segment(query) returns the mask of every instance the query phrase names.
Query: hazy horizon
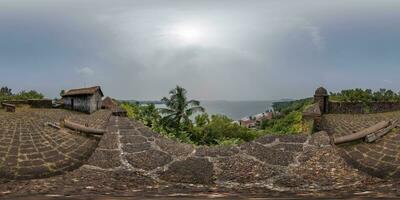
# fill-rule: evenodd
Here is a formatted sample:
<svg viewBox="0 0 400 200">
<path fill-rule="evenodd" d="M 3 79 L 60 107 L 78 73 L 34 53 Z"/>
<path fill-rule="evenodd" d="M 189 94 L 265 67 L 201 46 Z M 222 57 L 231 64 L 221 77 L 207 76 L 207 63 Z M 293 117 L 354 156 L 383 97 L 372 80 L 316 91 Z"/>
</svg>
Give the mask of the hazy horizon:
<svg viewBox="0 0 400 200">
<path fill-rule="evenodd" d="M 369 0 L 328 1 L 306 0 L 293 1 L 289 0 L 274 1 L 270 0 L 206 0 L 202 1 L 178 0 L 113 0 L 90 0 L 86 1 L 70 0 L 53 1 L 49 0 L 2 0 L 0 4 L 0 86 L 8 86 L 15 91 L 35 89 L 50 98 L 58 97 L 60 90 L 87 86 L 100 85 L 105 95 L 118 99 L 144 99 L 157 100 L 168 95 L 169 90 L 179 85 L 187 89 L 189 98 L 204 100 L 220 100 L 239 101 L 248 100 L 268 101 L 286 98 L 297 99 L 312 96 L 317 87 L 324 86 L 329 92 L 349 88 L 385 88 L 400 91 L 400 80 L 396 77 L 400 72 L 399 62 L 400 42 L 400 1 L 392 0 L 373 1 Z"/>
</svg>

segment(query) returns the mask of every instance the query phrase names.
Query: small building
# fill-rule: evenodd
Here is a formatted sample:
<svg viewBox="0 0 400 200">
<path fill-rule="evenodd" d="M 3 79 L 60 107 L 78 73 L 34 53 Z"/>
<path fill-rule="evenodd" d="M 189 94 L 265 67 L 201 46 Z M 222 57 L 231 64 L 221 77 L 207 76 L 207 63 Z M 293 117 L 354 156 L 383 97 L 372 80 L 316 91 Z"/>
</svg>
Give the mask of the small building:
<svg viewBox="0 0 400 200">
<path fill-rule="evenodd" d="M 107 97 L 103 99 L 102 102 L 102 108 L 105 109 L 112 110 L 116 110 L 118 108 L 118 104 L 115 100 L 110 97 Z"/>
<path fill-rule="evenodd" d="M 241 118 L 243 119 L 239 120 L 239 124 L 244 127 L 248 128 L 252 128 L 256 127 L 256 122 L 253 120 L 249 118 Z"/>
<path fill-rule="evenodd" d="M 101 90 L 100 86 L 95 86 L 93 87 L 85 88 L 73 89 L 69 90 L 61 95 L 64 101 L 64 108 L 65 108 L 82 112 L 88 113 L 92 113 L 102 108 L 102 97 L 104 96 L 102 91 Z"/>
<path fill-rule="evenodd" d="M 263 113 L 257 114 L 253 116 L 248 117 L 240 119 L 239 121 L 239 125 L 249 128 L 255 128 L 260 127 L 263 121 L 270 120 L 273 118 L 273 113 L 271 112 L 265 112 Z"/>
</svg>

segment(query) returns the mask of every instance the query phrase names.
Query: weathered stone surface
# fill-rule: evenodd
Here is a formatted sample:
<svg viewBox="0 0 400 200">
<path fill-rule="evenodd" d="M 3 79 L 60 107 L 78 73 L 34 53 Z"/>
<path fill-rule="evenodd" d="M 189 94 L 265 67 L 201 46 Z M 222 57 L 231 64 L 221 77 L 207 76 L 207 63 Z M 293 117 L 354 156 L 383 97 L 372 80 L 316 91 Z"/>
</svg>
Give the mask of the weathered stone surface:
<svg viewBox="0 0 400 200">
<path fill-rule="evenodd" d="M 96 150 L 90 158 L 88 162 L 88 165 L 91 165 L 106 169 L 109 168 L 115 168 L 120 166 L 121 165 L 120 158 L 120 153 L 119 151 L 109 150 Z"/>
<path fill-rule="evenodd" d="M 177 161 L 173 163 L 169 166 L 169 169 L 161 174 L 160 178 L 167 181 L 174 182 L 184 183 L 207 184 L 211 184 L 213 181 L 213 164 L 204 158 L 192 158 L 192 157 L 182 161 Z"/>
<path fill-rule="evenodd" d="M 297 175 L 291 174 L 283 174 L 274 179 L 276 180 L 274 182 L 277 186 L 282 187 L 297 187 L 310 184 L 307 181 L 301 177 Z"/>
<path fill-rule="evenodd" d="M 250 155 L 268 164 L 274 165 L 287 166 L 292 163 L 294 162 L 294 155 L 292 152 L 288 151 L 284 151 L 270 147 L 265 147 L 256 143 L 249 142 L 241 146 L 242 149 Z"/>
<path fill-rule="evenodd" d="M 161 167 L 171 162 L 172 160 L 171 156 L 161 151 L 155 150 L 148 150 L 148 151 L 131 154 L 126 155 L 126 159 L 133 167 L 146 170 L 152 170 L 158 167 Z"/>
<path fill-rule="evenodd" d="M 373 143 L 367 143 L 360 141 L 343 144 L 338 146 L 340 154 L 348 164 L 356 168 L 373 176 L 384 178 L 400 178 L 399 174 L 395 172 L 400 166 L 400 139 L 399 141 L 400 132 L 391 132 Z M 364 115 L 333 114 L 325 115 L 323 118 L 322 126 L 329 134 L 336 137 L 350 134 L 368 127 L 381 121 L 388 121 L 400 118 L 400 112 L 393 112 L 391 113 L 384 113 Z"/>
<path fill-rule="evenodd" d="M 328 133 L 324 131 L 319 131 L 321 132 L 314 133 L 311 138 L 310 140 L 310 144 L 313 145 L 321 147 L 330 145 L 331 142 Z"/>
<path fill-rule="evenodd" d="M 192 145 L 180 143 L 174 141 L 170 139 L 162 138 L 157 138 L 155 141 L 155 142 L 160 148 L 162 150 L 170 154 L 170 155 L 179 156 L 186 156 L 193 152 L 194 149 Z"/>
<path fill-rule="evenodd" d="M 274 142 L 277 141 L 278 136 L 277 138 L 277 136 L 273 136 L 267 135 L 268 136 L 264 136 L 257 139 L 254 141 L 262 144 L 269 144 Z"/>
<path fill-rule="evenodd" d="M 148 140 L 145 137 L 132 135 L 125 135 L 120 138 L 121 143 L 125 143 L 126 145 L 126 143 L 137 144 L 146 142 Z"/>
<path fill-rule="evenodd" d="M 133 144 L 126 144 L 122 146 L 122 150 L 127 153 L 133 153 L 143 151 L 149 150 L 151 148 L 151 144 L 147 142 L 143 143 Z"/>
<path fill-rule="evenodd" d="M 5 113 L 0 109 L 0 174 L 3 174 L 10 179 L 22 179 L 41 178 L 59 174 L 66 171 L 78 168 L 91 155 L 98 143 L 97 139 L 76 134 L 71 131 L 62 129 L 58 130 L 44 124 L 48 122 L 55 123 L 67 117 L 69 120 L 97 128 L 105 128 L 111 113 L 108 111 L 99 111 L 90 115 L 59 109 L 35 109 L 23 108 L 14 113 Z"/>
<path fill-rule="evenodd" d="M 107 149 L 117 149 L 118 147 L 119 139 L 117 134 L 113 134 L 107 133 L 104 135 L 103 135 L 99 143 L 98 148 Z"/>
<path fill-rule="evenodd" d="M 142 135 L 146 137 L 159 137 L 159 134 L 154 132 L 148 127 L 140 127 L 142 128 L 138 128 L 138 130 L 141 134 Z"/>
<path fill-rule="evenodd" d="M 140 132 L 132 128 L 133 129 L 117 129 L 120 131 L 118 132 L 121 136 L 125 136 L 128 135 L 126 136 L 133 135 L 140 135 Z"/>
<path fill-rule="evenodd" d="M 246 183 L 256 181 L 266 180 L 281 173 L 283 171 L 279 167 L 275 167 L 267 166 L 264 164 L 251 159 L 240 156 L 233 156 L 231 157 L 219 158 L 215 165 L 216 170 L 216 174 L 215 174 L 217 181 L 224 182 L 228 181 L 231 182 Z"/>
<path fill-rule="evenodd" d="M 210 146 L 212 147 L 204 146 L 200 146 L 202 147 L 198 147 L 196 150 L 195 156 L 204 157 L 221 157 L 232 156 L 238 153 L 239 153 L 239 149 L 235 146 Z"/>
<path fill-rule="evenodd" d="M 303 143 L 307 141 L 308 137 L 308 136 L 303 134 L 299 134 L 297 135 L 286 135 L 278 136 L 278 138 L 280 142 L 297 143 Z"/>
</svg>

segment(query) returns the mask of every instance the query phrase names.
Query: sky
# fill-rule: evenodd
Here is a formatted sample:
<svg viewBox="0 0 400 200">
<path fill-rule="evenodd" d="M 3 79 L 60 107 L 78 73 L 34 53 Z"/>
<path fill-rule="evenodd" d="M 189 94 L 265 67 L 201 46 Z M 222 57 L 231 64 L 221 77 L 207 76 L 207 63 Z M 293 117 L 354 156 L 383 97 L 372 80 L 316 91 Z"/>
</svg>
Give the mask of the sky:
<svg viewBox="0 0 400 200">
<path fill-rule="evenodd" d="M 0 0 L 0 86 L 9 86 L 15 91 L 35 89 L 50 98 L 58 97 L 60 90 L 89 86 L 100 85 L 105 95 L 120 99 L 156 100 L 168 95 L 168 91 L 178 85 L 187 89 L 190 97 L 202 100 L 275 100 L 285 98 L 299 98 L 312 96 L 316 87 L 323 86 L 330 91 L 352 88 L 386 88 L 400 91 L 400 0 L 338 0 L 334 1 L 314 0 L 137 0 Z"/>
</svg>

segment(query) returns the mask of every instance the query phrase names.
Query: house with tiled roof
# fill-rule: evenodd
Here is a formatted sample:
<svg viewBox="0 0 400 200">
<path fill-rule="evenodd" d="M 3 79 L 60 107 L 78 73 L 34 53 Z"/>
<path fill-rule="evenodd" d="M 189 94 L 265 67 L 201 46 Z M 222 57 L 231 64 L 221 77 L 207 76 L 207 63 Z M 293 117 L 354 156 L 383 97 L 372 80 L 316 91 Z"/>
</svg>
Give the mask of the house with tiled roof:
<svg viewBox="0 0 400 200">
<path fill-rule="evenodd" d="M 68 109 L 74 110 L 87 113 L 92 113 L 102 108 L 102 97 L 104 96 L 100 86 L 95 86 L 93 87 L 85 88 L 71 89 L 65 92 L 61 95 L 64 102 L 64 107 Z"/>
</svg>

